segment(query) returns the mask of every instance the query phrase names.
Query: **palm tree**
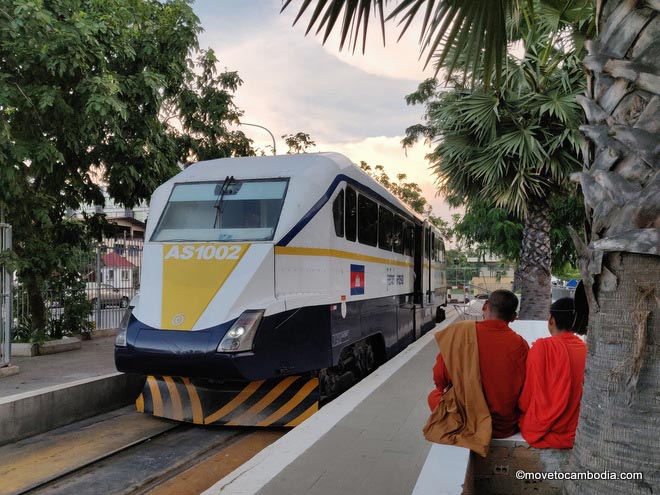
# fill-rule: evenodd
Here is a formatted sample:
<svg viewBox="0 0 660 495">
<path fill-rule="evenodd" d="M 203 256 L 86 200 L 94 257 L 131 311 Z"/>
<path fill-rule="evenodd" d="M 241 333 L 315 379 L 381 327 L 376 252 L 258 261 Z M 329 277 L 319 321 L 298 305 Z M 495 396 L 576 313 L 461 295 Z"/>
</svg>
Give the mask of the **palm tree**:
<svg viewBox="0 0 660 495">
<path fill-rule="evenodd" d="M 437 179 L 438 188 L 452 206 L 486 203 L 506 210 L 524 221 L 518 271 L 522 292 L 520 318 L 541 320 L 547 317 L 550 305 L 552 249 L 550 239 L 550 198 L 566 188 L 569 175 L 578 171 L 580 109 L 574 98 L 584 90 L 582 73 L 574 56 L 565 56 L 555 49 L 545 58 L 539 54 L 549 42 L 535 31 L 528 39 L 523 60 L 509 59 L 504 72 L 504 83 L 500 90 L 484 88 L 471 89 L 459 86 L 450 89 L 430 90 L 434 83 L 430 81 L 423 82 L 418 92 L 407 97 L 408 102 L 426 103 L 426 126 L 414 126 L 408 129 L 405 144 L 410 146 L 421 134 L 437 143 L 434 151 L 426 156 Z"/>
<path fill-rule="evenodd" d="M 584 62 L 588 72 L 587 92 L 578 99 L 589 122 L 581 128 L 591 143 L 584 153 L 585 168 L 577 177 L 582 185 L 590 226 L 589 238 L 583 242 L 575 238 L 582 257 L 581 274 L 587 289 L 590 308 L 587 369 L 578 430 L 571 460 L 571 470 L 582 471 L 643 472 L 645 479 L 636 481 L 612 480 L 605 482 L 568 482 L 567 492 L 571 494 L 660 493 L 660 470 L 658 466 L 658 448 L 660 444 L 660 244 L 660 42 L 660 2 L 598 2 L 599 40 L 586 44 L 589 53 Z"/>
<path fill-rule="evenodd" d="M 589 221 L 588 239 L 576 240 L 582 256 L 581 269 L 590 308 L 587 368 L 580 420 L 569 471 L 643 472 L 644 480 L 581 480 L 566 482 L 567 494 L 660 493 L 660 470 L 658 464 L 660 401 L 660 192 L 660 134 L 658 126 L 660 107 L 660 1 L 596 0 L 598 39 L 587 44 L 589 54 L 584 62 L 588 72 L 587 92 L 579 101 L 589 122 L 581 128 L 591 143 L 583 149 L 584 165 L 582 173 L 576 177 L 582 184 Z M 474 73 L 479 66 L 500 82 L 506 41 L 506 22 L 517 0 L 397 0 L 394 12 L 402 15 L 404 29 L 418 12 L 424 13 L 421 43 L 431 58 L 445 40 L 438 62 L 453 64 L 446 47 L 462 46 Z M 342 45 L 352 31 L 354 47 L 361 29 L 366 32 L 369 13 L 375 8 L 383 25 L 387 0 L 317 0 L 308 29 L 317 25 L 329 34 L 340 17 Z M 574 2 L 544 1 L 569 8 Z M 298 18 L 313 1 L 304 0 Z M 284 0 L 285 8 L 292 0 Z"/>
</svg>

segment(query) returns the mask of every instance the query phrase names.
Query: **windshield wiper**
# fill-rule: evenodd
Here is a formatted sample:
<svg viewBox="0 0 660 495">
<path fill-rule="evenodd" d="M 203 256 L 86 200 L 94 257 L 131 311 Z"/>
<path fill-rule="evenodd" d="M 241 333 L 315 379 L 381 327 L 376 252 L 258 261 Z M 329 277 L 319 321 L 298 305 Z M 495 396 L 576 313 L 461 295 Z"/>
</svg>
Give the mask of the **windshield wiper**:
<svg viewBox="0 0 660 495">
<path fill-rule="evenodd" d="M 218 193 L 218 198 L 214 206 L 216 212 L 214 221 L 213 228 L 218 228 L 220 223 L 221 214 L 224 207 L 224 197 L 229 187 L 235 180 L 233 176 L 226 176 L 225 180 L 222 185 L 220 190 Z"/>
</svg>

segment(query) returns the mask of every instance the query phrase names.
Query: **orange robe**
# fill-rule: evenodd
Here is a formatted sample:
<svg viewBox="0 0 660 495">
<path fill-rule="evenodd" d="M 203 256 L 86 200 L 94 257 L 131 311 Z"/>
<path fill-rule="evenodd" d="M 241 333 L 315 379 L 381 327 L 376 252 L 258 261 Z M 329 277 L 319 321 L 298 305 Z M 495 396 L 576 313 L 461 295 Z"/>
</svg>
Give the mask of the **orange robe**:
<svg viewBox="0 0 660 495">
<path fill-rule="evenodd" d="M 522 413 L 519 422 L 522 435 L 531 446 L 538 448 L 572 448 L 578 421 L 586 357 L 586 344 L 572 332 L 563 332 L 555 336 L 539 339 L 534 342 L 528 356 L 526 381 L 518 403 Z"/>
<path fill-rule="evenodd" d="M 483 390 L 491 415 L 494 438 L 503 438 L 516 434 L 519 412 L 517 405 L 525 378 L 525 364 L 529 348 L 527 342 L 510 328 L 506 322 L 499 320 L 487 320 L 476 323 L 480 370 Z M 442 396 L 442 391 L 452 382 L 441 354 L 439 353 L 433 370 L 436 387 L 428 396 L 429 407 L 434 410 Z"/>
</svg>

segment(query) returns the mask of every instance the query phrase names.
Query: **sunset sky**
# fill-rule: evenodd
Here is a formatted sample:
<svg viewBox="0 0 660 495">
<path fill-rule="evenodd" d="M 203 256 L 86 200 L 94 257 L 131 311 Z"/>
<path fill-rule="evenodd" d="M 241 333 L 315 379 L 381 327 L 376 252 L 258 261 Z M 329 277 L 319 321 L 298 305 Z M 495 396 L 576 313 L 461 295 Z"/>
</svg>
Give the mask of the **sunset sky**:
<svg viewBox="0 0 660 495">
<path fill-rule="evenodd" d="M 418 60 L 418 30 L 410 30 L 397 44 L 398 30 L 392 22 L 386 32 L 387 45 L 383 48 L 380 30 L 375 17 L 370 20 L 371 31 L 365 56 L 358 50 L 353 54 L 347 50 L 339 53 L 337 37 L 331 38 L 323 47 L 320 37 L 304 36 L 307 15 L 297 26 L 292 26 L 300 1 L 296 1 L 280 15 L 281 0 L 196 0 L 193 7 L 205 30 L 200 36 L 200 46 L 214 48 L 221 67 L 238 72 L 244 83 L 236 94 L 235 101 L 244 112 L 243 121 L 267 127 L 276 138 L 278 154 L 285 153 L 287 148 L 280 136 L 301 131 L 308 133 L 318 145 L 311 151 L 336 151 L 344 154 L 356 163 L 363 160 L 373 166 L 381 164 L 393 180 L 398 173 L 406 173 L 409 180 L 419 183 L 433 208 L 434 215 L 449 219 L 450 211 L 441 198 L 435 197 L 434 179 L 423 156 L 431 149 L 420 144 L 406 154 L 400 143 L 407 127 L 420 122 L 423 107 L 407 107 L 403 97 L 415 90 L 421 81 L 433 73 Z M 273 142 L 266 131 L 244 125 L 243 130 L 261 149 Z"/>
</svg>

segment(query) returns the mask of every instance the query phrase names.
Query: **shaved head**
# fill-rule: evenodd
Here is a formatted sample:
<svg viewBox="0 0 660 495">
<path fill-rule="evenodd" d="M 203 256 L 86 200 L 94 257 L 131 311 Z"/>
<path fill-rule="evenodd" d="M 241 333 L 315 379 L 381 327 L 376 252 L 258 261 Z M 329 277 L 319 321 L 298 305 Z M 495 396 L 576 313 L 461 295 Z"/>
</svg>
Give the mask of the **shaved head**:
<svg viewBox="0 0 660 495">
<path fill-rule="evenodd" d="M 509 322 L 515 320 L 519 301 L 517 297 L 513 292 L 506 290 L 498 290 L 491 292 L 488 298 L 488 303 L 492 318 L 503 320 Z"/>
</svg>

